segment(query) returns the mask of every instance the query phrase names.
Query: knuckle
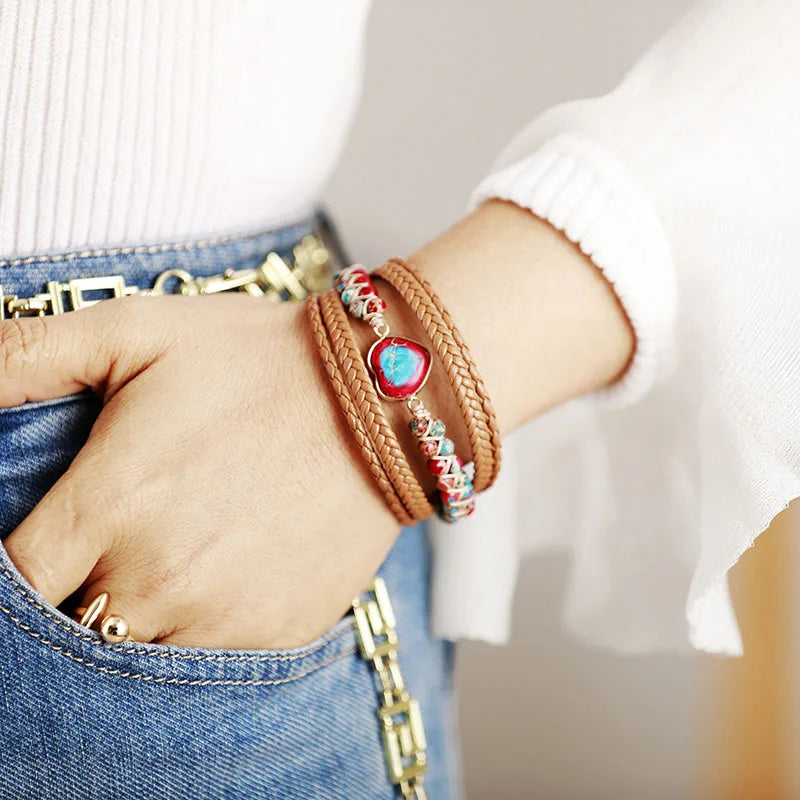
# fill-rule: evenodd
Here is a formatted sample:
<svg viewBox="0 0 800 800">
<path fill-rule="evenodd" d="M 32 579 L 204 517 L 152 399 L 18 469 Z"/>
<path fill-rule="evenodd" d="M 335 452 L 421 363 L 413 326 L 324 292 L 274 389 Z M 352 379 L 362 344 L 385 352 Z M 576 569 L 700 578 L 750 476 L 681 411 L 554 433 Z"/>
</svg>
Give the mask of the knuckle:
<svg viewBox="0 0 800 800">
<path fill-rule="evenodd" d="M 42 594 L 46 594 L 57 575 L 57 570 L 45 554 L 36 550 L 25 549 L 13 551 L 13 560 L 16 567 L 34 589 Z"/>
<path fill-rule="evenodd" d="M 146 307 L 141 301 L 147 299 L 140 296 L 119 297 L 107 298 L 88 307 L 80 310 L 80 315 L 84 322 L 91 322 L 93 328 L 98 332 L 102 332 L 103 338 L 107 338 L 110 334 L 124 334 L 128 337 L 132 331 L 142 327 L 142 323 Z"/>
<path fill-rule="evenodd" d="M 0 363 L 5 377 L 15 378 L 28 365 L 42 357 L 46 345 L 48 328 L 45 319 L 40 317 L 28 317 L 24 318 L 12 318 L 0 321 Z"/>
<path fill-rule="evenodd" d="M 179 598 L 186 598 L 186 591 L 191 585 L 191 570 L 185 559 L 156 547 L 143 547 L 138 537 L 122 537 L 114 542 L 108 552 L 110 558 L 107 562 L 107 566 L 111 571 L 126 574 L 128 581 L 128 591 L 143 599 L 170 605 Z"/>
<path fill-rule="evenodd" d="M 104 317 L 103 326 L 106 332 L 106 339 L 118 342 L 119 349 L 135 347 L 138 352 L 150 354 L 163 351 L 170 342 L 170 317 L 164 314 L 163 306 L 156 301 L 164 298 L 134 295 L 126 297 L 115 298 L 97 304 L 93 309 L 105 306 L 102 310 Z"/>
<path fill-rule="evenodd" d="M 112 298 L 103 303 L 97 304 L 94 308 L 108 316 L 112 320 L 129 322 L 140 319 L 146 312 L 149 298 L 141 295 L 129 295 L 131 296 Z"/>
<path fill-rule="evenodd" d="M 106 551 L 113 539 L 113 533 L 117 526 L 110 511 L 114 508 L 113 499 L 106 496 L 104 491 L 94 491 L 89 487 L 69 480 L 64 485 L 59 497 L 60 505 L 60 526 L 64 534 L 70 537 L 88 553 L 101 553 Z"/>
<path fill-rule="evenodd" d="M 191 569 L 187 559 L 178 557 L 169 560 L 164 560 L 152 563 L 146 575 L 145 582 L 149 593 L 156 594 L 179 594 L 187 590 L 191 585 Z"/>
<path fill-rule="evenodd" d="M 107 340 L 114 335 L 119 338 L 130 336 L 131 329 L 135 329 L 142 325 L 142 307 L 137 302 L 143 298 L 131 297 L 108 298 L 86 309 L 81 311 L 85 319 L 92 318 L 103 335 L 103 339 Z"/>
</svg>

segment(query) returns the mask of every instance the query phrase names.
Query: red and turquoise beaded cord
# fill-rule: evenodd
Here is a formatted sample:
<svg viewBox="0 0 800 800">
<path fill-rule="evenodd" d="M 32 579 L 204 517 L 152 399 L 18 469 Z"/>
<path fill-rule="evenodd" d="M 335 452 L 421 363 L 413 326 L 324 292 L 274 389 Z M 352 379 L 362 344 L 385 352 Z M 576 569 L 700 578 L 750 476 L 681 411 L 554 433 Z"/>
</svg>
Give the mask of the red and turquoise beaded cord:
<svg viewBox="0 0 800 800">
<path fill-rule="evenodd" d="M 390 329 L 384 315 L 386 307 L 366 269 L 360 265 L 354 265 L 334 275 L 334 284 L 343 304 L 354 317 L 369 323 L 378 339 L 369 350 L 366 360 L 373 376 L 378 393 L 386 399 L 405 402 L 412 416 L 409 428 L 418 440 L 420 453 L 426 458 L 427 469 L 436 477 L 441 503 L 440 515 L 448 522 L 455 522 L 473 513 L 475 506 L 475 495 L 472 482 L 461 460 L 454 452 L 454 444 L 446 435 L 446 428 L 442 421 L 433 417 L 417 394 L 426 382 L 431 366 L 431 353 L 420 344 L 404 337 L 390 336 Z"/>
</svg>

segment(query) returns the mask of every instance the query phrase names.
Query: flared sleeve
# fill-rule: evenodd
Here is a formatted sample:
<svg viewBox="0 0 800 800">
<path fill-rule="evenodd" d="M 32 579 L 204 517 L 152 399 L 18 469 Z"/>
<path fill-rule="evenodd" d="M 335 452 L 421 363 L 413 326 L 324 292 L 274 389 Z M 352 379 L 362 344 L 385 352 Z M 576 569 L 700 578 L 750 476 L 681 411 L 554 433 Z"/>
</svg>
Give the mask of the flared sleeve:
<svg viewBox="0 0 800 800">
<path fill-rule="evenodd" d="M 473 206 L 492 197 L 510 200 L 544 218 L 582 248 L 613 285 L 636 331 L 634 363 L 618 384 L 545 414 L 509 438 L 504 471 L 497 486 L 485 494 L 474 516 L 456 526 L 432 525 L 434 626 L 439 635 L 503 642 L 508 636 L 513 589 L 520 553 L 559 549 L 572 555 L 563 621 L 581 641 L 625 652 L 693 648 L 738 655 L 742 645 L 727 586 L 727 573 L 775 515 L 800 493 L 800 64 L 800 3 L 769 0 L 758 3 L 707 2 L 696 7 L 643 56 L 619 86 L 603 97 L 567 103 L 545 112 L 517 136 L 473 194 Z"/>
</svg>

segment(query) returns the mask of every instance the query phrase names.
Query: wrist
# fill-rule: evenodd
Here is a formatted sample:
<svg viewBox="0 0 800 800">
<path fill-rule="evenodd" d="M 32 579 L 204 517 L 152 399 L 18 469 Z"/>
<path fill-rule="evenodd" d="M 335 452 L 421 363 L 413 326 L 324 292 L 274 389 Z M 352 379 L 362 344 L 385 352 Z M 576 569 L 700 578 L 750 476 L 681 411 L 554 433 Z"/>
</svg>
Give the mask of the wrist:
<svg viewBox="0 0 800 800">
<path fill-rule="evenodd" d="M 298 352 L 298 357 L 287 359 L 289 370 L 288 384 L 279 389 L 292 399 L 295 410 L 291 417 L 294 436 L 298 444 L 315 460 L 321 460 L 327 465 L 322 474 L 327 476 L 321 485 L 315 485 L 313 502 L 331 510 L 329 521 L 332 525 L 357 509 L 362 521 L 371 521 L 369 527 L 376 531 L 386 531 L 392 536 L 396 535 L 399 527 L 367 467 L 332 390 L 331 383 L 317 352 L 303 306 L 299 304 L 284 307 L 287 312 L 286 331 L 289 341 L 288 347 L 293 352 Z"/>
<path fill-rule="evenodd" d="M 490 200 L 468 217 L 419 250 L 411 259 L 434 285 L 464 335 L 493 400 L 501 430 L 505 434 L 554 405 L 609 384 L 623 374 L 632 357 L 635 343 L 631 325 L 610 285 L 589 258 L 549 224 L 511 203 Z M 446 404 L 448 387 L 437 376 L 433 390 Z"/>
<path fill-rule="evenodd" d="M 434 416 L 445 421 L 447 426 L 447 435 L 454 443 L 456 453 L 464 454 L 466 461 L 470 450 L 470 443 L 456 398 L 441 365 L 436 358 L 434 346 L 417 316 L 397 291 L 387 281 L 380 281 L 378 289 L 387 307 L 384 316 L 393 333 L 418 342 L 434 355 L 430 376 L 420 393 L 425 405 Z M 404 451 L 412 455 L 409 461 L 420 483 L 429 495 L 436 491 L 436 478 L 425 469 L 423 461 L 416 457 L 419 442 L 409 429 L 409 414 L 405 402 L 388 401 L 384 404 L 386 414 Z M 368 325 L 359 324 L 352 326 L 362 354 L 366 355 L 375 340 L 374 334 Z"/>
</svg>

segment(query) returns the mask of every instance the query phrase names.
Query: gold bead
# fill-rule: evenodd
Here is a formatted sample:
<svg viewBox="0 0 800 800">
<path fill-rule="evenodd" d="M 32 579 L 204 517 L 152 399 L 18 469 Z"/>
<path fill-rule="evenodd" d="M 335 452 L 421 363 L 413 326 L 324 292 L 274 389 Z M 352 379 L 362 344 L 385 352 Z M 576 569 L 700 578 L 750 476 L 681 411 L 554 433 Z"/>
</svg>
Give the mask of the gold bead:
<svg viewBox="0 0 800 800">
<path fill-rule="evenodd" d="M 108 616 L 103 619 L 100 630 L 100 634 L 105 641 L 111 643 L 119 643 L 129 639 L 129 627 L 126 620 L 117 616 Z"/>
</svg>

